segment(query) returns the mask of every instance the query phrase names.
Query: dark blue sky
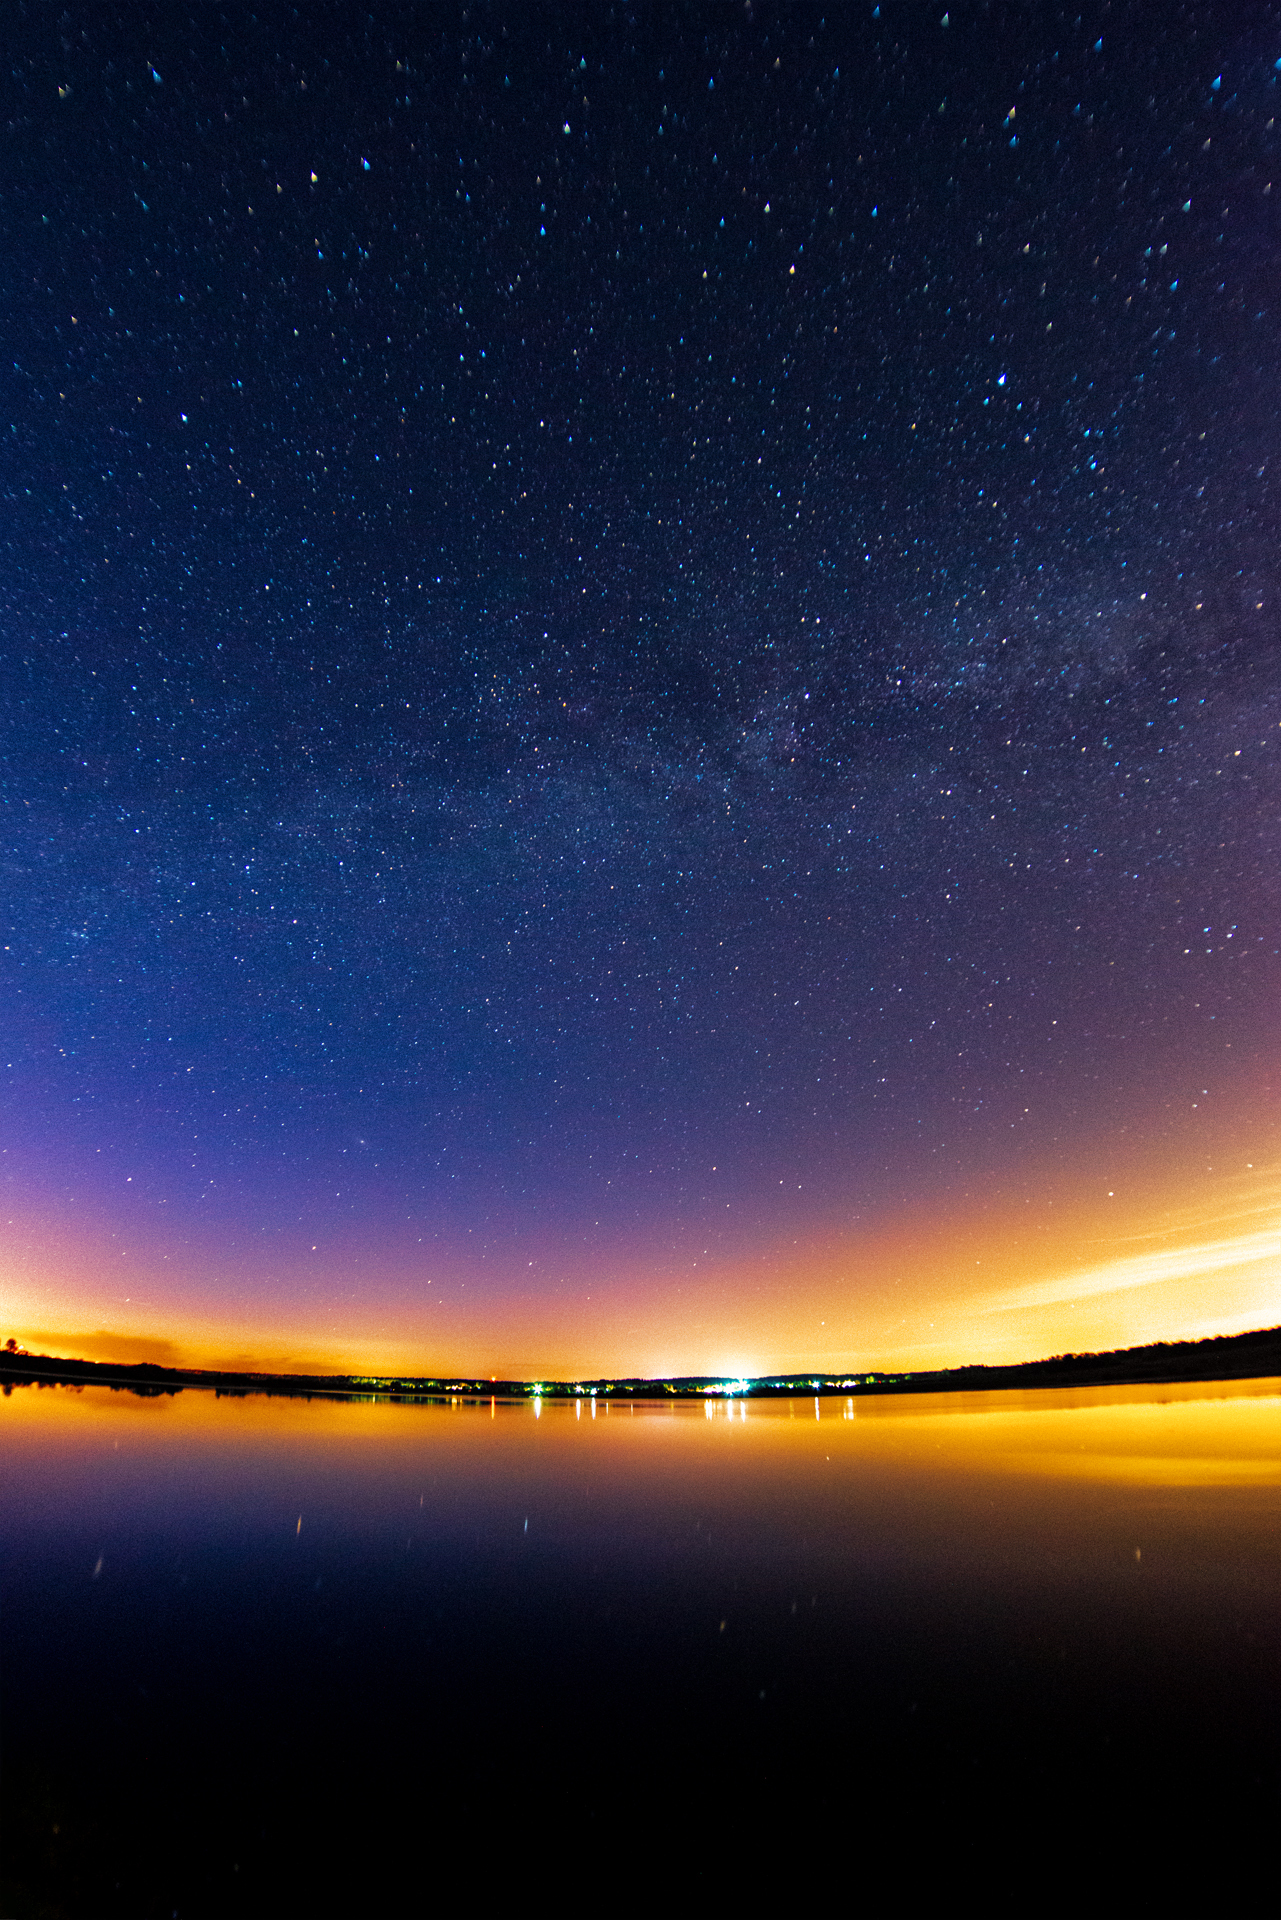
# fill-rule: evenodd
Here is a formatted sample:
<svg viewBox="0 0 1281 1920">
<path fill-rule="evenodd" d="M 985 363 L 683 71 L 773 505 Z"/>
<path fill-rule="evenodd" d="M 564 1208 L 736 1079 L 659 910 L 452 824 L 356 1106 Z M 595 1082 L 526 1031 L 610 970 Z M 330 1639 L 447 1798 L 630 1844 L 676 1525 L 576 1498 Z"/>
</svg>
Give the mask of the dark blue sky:
<svg viewBox="0 0 1281 1920">
<path fill-rule="evenodd" d="M 444 1243 L 467 1233 L 652 1231 L 719 1218 L 724 1191 L 760 1234 L 1086 1151 L 1093 1130 L 1162 1112 L 1225 1057 L 1271 1060 L 1277 986 L 1276 135 L 1281 19 L 1274 7 L 945 8 L 814 9 L 18 9 L 6 59 L 0 301 L 4 324 L 0 553 L 5 1071 L 11 1197 L 110 1198 L 124 1180 L 193 1223 L 218 1195 L 228 1236 L 337 1217 L 375 1248 L 390 1216 Z"/>
</svg>

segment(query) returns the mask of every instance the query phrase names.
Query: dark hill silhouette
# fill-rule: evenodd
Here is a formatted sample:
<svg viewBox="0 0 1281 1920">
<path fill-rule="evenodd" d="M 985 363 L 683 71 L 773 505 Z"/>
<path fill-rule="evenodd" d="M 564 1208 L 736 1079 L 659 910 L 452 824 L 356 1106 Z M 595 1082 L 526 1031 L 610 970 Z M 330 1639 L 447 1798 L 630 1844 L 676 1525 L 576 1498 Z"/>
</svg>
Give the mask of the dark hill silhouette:
<svg viewBox="0 0 1281 1920">
<path fill-rule="evenodd" d="M 366 1374 L 302 1375 L 171 1368 L 149 1363 L 122 1365 L 16 1351 L 12 1342 L 0 1353 L 0 1380 L 7 1394 L 16 1385 L 99 1384 L 148 1396 L 203 1388 L 217 1393 L 438 1400 L 444 1398 L 558 1399 L 591 1396 L 638 1400 L 703 1397 L 720 1394 L 754 1398 L 944 1392 L 1213 1381 L 1281 1376 L 1281 1326 L 1194 1341 L 1163 1342 L 1099 1353 L 1069 1354 L 1010 1365 L 969 1365 L 943 1370 L 880 1372 L 852 1368 L 841 1372 L 807 1371 L 740 1381 L 713 1375 L 658 1379 L 636 1377 L 570 1381 L 495 1380 L 454 1375 Z"/>
</svg>

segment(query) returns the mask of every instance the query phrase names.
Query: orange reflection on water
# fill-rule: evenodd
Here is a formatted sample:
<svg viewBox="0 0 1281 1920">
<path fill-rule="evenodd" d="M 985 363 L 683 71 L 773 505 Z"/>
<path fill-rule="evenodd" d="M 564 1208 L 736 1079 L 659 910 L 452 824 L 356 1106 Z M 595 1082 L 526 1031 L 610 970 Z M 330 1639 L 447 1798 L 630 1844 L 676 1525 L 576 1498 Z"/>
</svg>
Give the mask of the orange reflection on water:
<svg viewBox="0 0 1281 1920">
<path fill-rule="evenodd" d="M 1281 1380 L 983 1393 L 611 1404 L 583 1419 L 583 1400 L 412 1404 L 392 1401 L 219 1396 L 195 1390 L 148 1399 L 100 1388 L 19 1388 L 0 1402 L 0 1438 L 11 1463 L 121 1452 L 134 1459 L 164 1454 L 231 1462 L 244 1454 L 359 1470 L 413 1470 L 427 1457 L 487 1480 L 508 1473 L 560 1476 L 589 1465 L 608 1482 L 644 1476 L 718 1481 L 742 1491 L 774 1481 L 844 1483 L 870 1472 L 948 1480 L 956 1477 L 1121 1483 L 1149 1487 L 1281 1487 Z"/>
</svg>

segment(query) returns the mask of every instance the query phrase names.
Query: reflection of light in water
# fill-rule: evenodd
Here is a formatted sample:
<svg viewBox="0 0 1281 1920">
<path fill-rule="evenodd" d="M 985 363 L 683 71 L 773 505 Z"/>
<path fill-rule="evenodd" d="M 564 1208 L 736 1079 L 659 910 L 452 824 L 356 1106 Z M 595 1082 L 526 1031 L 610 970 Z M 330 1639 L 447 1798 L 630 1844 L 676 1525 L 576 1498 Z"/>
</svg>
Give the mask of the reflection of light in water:
<svg viewBox="0 0 1281 1920">
<path fill-rule="evenodd" d="M 480 1741 L 504 1714 L 545 1716 L 546 1692 L 512 1693 L 532 1649 L 543 1670 L 591 1690 L 605 1724 L 625 1724 L 639 1697 L 655 1734 L 640 1762 L 671 1785 L 670 1727 L 684 1717 L 724 1725 L 731 1686 L 745 1702 L 718 1749 L 718 1772 L 738 1745 L 753 1769 L 769 1763 L 779 1730 L 755 1745 L 756 1680 L 786 1679 L 789 1743 L 806 1805 L 831 1781 L 853 1804 L 881 1771 L 892 1792 L 954 1793 L 979 1754 L 981 1797 L 1032 1771 L 1036 1819 L 1056 1792 L 1077 1820 L 1076 1769 L 1102 1765 L 1101 1741 L 1119 1737 L 1126 1756 L 1105 1779 L 1131 1821 L 1149 1757 L 1168 1742 L 1172 1779 L 1204 1752 L 1206 1781 L 1232 1757 L 1239 1727 L 1261 1729 L 1248 1763 L 1274 1778 L 1277 1489 L 1281 1487 L 1281 1382 L 1244 1387 L 833 1398 L 846 1417 L 814 1436 L 796 1398 L 739 1403 L 735 1439 L 707 1433 L 716 1405 L 641 1403 L 625 1434 L 598 1436 L 590 1463 L 559 1418 L 533 1442 L 512 1403 L 484 1435 L 483 1404 L 428 1406 L 215 1399 L 192 1392 L 161 1405 L 89 1387 L 79 1394 L 22 1389 L 0 1402 L 7 1522 L 23 1554 L 49 1554 L 21 1597 L 25 1607 L 65 1577 L 63 1539 L 71 1540 L 74 1578 L 116 1607 L 148 1606 L 179 1526 L 196 1565 L 216 1571 L 229 1626 L 261 1610 L 261 1564 L 286 1522 L 282 1486 L 313 1516 L 308 1543 L 289 1544 L 294 1614 L 284 1614 L 237 1692 L 224 1675 L 239 1744 L 272 1740 L 262 1701 L 278 1645 L 319 1648 L 309 1667 L 287 1652 L 288 1692 L 266 1694 L 271 1715 L 297 1710 L 299 1673 L 331 1717 L 334 1678 L 315 1628 L 361 1630 L 382 1617 L 388 1714 L 352 1764 L 430 1805 L 443 1774 L 420 1789 L 413 1754 L 421 1739 L 412 1668 L 428 1632 L 460 1662 L 449 1695 L 432 1671 L 429 1709 L 457 1741 L 472 1718 Z M 365 1548 L 394 1529 L 429 1476 L 434 1513 L 417 1535 L 447 1557 L 419 1641 L 398 1640 L 420 1613 L 398 1556 Z M 164 1684 L 180 1699 L 202 1686 L 203 1652 L 167 1632 L 155 1639 L 164 1662 Z M 86 1641 L 127 1713 L 141 1671 L 115 1675 L 102 1638 Z M 871 1728 L 866 1775 L 841 1773 L 850 1724 Z M 48 1620 L 38 1655 L 49 1675 L 68 1657 L 62 1621 Z M 111 1477 L 113 1553 L 103 1556 L 103 1462 L 119 1436 Z M 759 1831 L 780 1830 L 776 1784 L 747 1806 Z M 891 1722 L 920 1698 L 925 1732 L 894 1746 Z M 328 1574 L 356 1555 L 368 1564 L 357 1586 Z M 1056 1748 L 1071 1757 L 1055 1775 L 1044 1760 Z M 403 1723 L 407 1744 L 377 1749 Z M 113 1701 L 89 1698 L 109 1725 Z"/>
<path fill-rule="evenodd" d="M 695 1400 L 629 1403 L 628 1431 L 609 1436 L 608 1454 L 613 1460 L 652 1458 L 659 1420 L 677 1444 L 663 1455 L 683 1472 L 703 1476 L 716 1412 L 751 1429 L 729 1450 L 754 1477 L 755 1499 L 776 1483 L 792 1502 L 806 1458 L 844 1464 L 839 1480 L 848 1487 L 882 1471 L 918 1476 L 935 1484 L 1038 1489 L 1064 1484 L 1281 1489 L 1281 1380 L 1257 1380 L 1106 1388 L 841 1396 L 829 1402 L 830 1421 L 819 1396 L 814 1422 L 801 1417 L 802 1399 L 757 1399 L 747 1402 L 705 1400 L 701 1425 Z M 417 1485 L 424 1445 L 439 1445 L 460 1475 L 490 1460 L 484 1472 L 500 1473 L 520 1458 L 519 1404 L 490 1405 L 492 1439 L 480 1440 L 484 1404 L 453 1397 L 433 1405 L 398 1405 L 386 1399 L 314 1402 L 252 1395 L 233 1403 L 195 1392 L 157 1402 L 86 1386 L 80 1393 L 18 1390 L 0 1402 L 0 1434 L 7 1457 L 57 1458 L 76 1436 L 96 1447 L 128 1444 L 137 1457 L 179 1446 L 207 1456 L 214 1478 L 258 1452 L 275 1461 L 282 1446 L 314 1449 L 316 1463 L 391 1463 L 401 1454 Z M 555 1420 L 536 1448 L 545 1471 L 557 1473 L 582 1446 Z M 530 1393 L 535 1420 L 541 1420 L 543 1394 Z M 293 1506 L 295 1533 L 307 1502 Z"/>
</svg>

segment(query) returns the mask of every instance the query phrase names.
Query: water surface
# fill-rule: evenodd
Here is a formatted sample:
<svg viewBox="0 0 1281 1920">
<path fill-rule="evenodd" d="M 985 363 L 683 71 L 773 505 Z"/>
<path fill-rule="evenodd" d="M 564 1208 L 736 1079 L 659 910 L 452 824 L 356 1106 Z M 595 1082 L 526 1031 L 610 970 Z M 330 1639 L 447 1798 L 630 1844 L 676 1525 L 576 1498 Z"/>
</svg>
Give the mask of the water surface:
<svg viewBox="0 0 1281 1920">
<path fill-rule="evenodd" d="M 747 1894 L 780 1869 L 814 1892 L 973 1874 L 1031 1856 L 1099 1867 L 1111 1848 L 1138 1890 L 1194 1851 L 1238 1862 L 1275 1830 L 1281 1774 L 1281 1383 L 1273 1381 L 1208 1386 L 688 1405 L 407 1405 L 22 1388 L 0 1402 L 6 1914 L 417 1910 L 441 1895 L 518 1897 L 533 1884 Z"/>
</svg>

